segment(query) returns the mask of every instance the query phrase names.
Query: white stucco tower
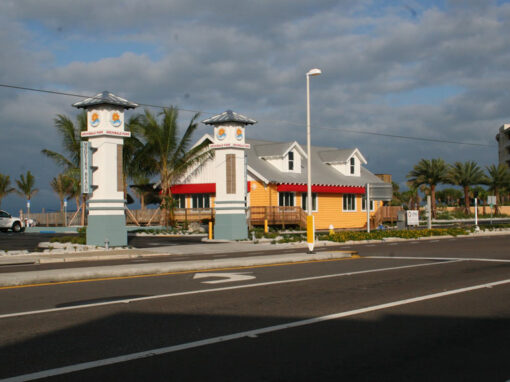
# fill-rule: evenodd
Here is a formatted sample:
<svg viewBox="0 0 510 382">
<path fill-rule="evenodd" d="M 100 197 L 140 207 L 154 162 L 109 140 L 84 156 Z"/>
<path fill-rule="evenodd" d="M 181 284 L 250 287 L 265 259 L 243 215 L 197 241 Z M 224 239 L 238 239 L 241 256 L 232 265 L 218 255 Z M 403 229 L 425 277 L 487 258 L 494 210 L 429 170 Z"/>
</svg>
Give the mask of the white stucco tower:
<svg viewBox="0 0 510 382">
<path fill-rule="evenodd" d="M 82 192 L 90 195 L 88 202 L 89 214 L 88 213 L 87 245 L 105 246 L 106 241 L 110 246 L 127 246 L 127 233 L 125 223 L 125 208 L 122 155 L 124 138 L 130 137 L 130 132 L 124 130 L 124 110 L 139 106 L 109 92 L 105 91 L 91 98 L 72 104 L 77 108 L 84 108 L 87 112 L 87 130 L 81 133 L 82 138 L 88 138 L 88 142 L 82 140 Z"/>
<path fill-rule="evenodd" d="M 248 229 L 246 211 L 247 181 L 246 158 L 245 150 L 250 148 L 250 145 L 245 143 L 245 126 L 257 123 L 253 120 L 229 110 L 223 113 L 204 120 L 203 124 L 214 125 L 214 135 L 213 142 L 209 147 L 215 150 L 214 165 L 216 176 L 215 215 L 214 239 L 222 239 L 233 240 L 246 239 L 248 235 Z"/>
</svg>

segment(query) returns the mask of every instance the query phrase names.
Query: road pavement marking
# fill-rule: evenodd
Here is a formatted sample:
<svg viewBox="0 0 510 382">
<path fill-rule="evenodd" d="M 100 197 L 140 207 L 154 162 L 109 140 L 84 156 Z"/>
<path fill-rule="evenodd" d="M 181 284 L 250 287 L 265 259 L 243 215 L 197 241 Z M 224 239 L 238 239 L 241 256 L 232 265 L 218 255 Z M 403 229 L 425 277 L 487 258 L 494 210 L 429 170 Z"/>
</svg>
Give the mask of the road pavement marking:
<svg viewBox="0 0 510 382">
<path fill-rule="evenodd" d="M 244 281 L 248 280 L 255 279 L 255 276 L 250 275 L 246 274 L 252 272 L 236 272 L 234 273 L 196 273 L 192 279 L 213 278 L 222 278 L 218 280 L 202 281 L 200 283 L 213 284 L 231 282 Z"/>
<path fill-rule="evenodd" d="M 506 279 L 489 283 L 476 285 L 457 289 L 410 298 L 343 312 L 297 321 L 241 332 L 175 345 L 98 360 L 81 363 L 37 372 L 13 377 L 2 380 L 3 382 L 27 381 L 61 375 L 111 365 L 127 362 L 131 361 L 200 347 L 244 338 L 255 338 L 259 335 L 299 327 L 320 323 L 342 318 L 414 303 L 487 288 L 503 285 L 510 283 L 510 279 Z"/>
<path fill-rule="evenodd" d="M 412 260 L 410 259 L 419 260 L 424 260 L 429 259 L 427 260 L 442 261 L 452 261 L 456 260 L 461 261 L 468 261 L 491 262 L 497 262 L 510 263 L 510 260 L 506 259 L 481 258 L 462 258 L 440 257 L 423 257 L 401 256 L 364 256 L 364 258 L 387 259 L 395 259 Z"/>
<path fill-rule="evenodd" d="M 0 315 L 0 319 L 16 317 L 39 314 L 57 312 L 103 306 L 115 304 L 121 304 L 166 298 L 190 295 L 239 289 L 249 288 L 272 285 L 277 285 L 298 282 L 311 281 L 339 277 L 348 276 L 385 271 L 399 270 L 403 269 L 446 264 L 461 261 L 455 260 L 439 262 L 430 262 L 411 265 L 383 268 L 335 274 L 329 275 L 315 276 L 295 279 L 283 280 L 242 285 L 190 291 L 171 293 L 167 294 L 141 297 L 105 302 L 95 303 L 84 305 L 45 309 L 23 312 L 9 313 Z"/>
</svg>

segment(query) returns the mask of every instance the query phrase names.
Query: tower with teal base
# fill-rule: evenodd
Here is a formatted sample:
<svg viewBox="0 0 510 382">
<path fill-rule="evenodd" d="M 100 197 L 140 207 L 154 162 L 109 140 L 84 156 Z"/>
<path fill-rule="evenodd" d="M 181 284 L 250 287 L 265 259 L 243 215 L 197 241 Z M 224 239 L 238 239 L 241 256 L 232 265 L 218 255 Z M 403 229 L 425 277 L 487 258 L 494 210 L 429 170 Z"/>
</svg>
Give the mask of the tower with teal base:
<svg viewBox="0 0 510 382">
<path fill-rule="evenodd" d="M 82 142 L 82 192 L 89 195 L 88 206 L 89 211 L 86 240 L 88 245 L 105 246 L 127 246 L 127 233 L 125 221 L 125 209 L 123 167 L 123 139 L 130 137 L 130 132 L 124 130 L 124 110 L 136 108 L 138 105 L 106 91 L 95 96 L 73 104 L 77 108 L 81 108 L 87 110 L 87 130 L 81 132 Z"/>
<path fill-rule="evenodd" d="M 209 147 L 215 150 L 214 165 L 216 176 L 214 239 L 227 240 L 240 240 L 248 238 L 248 229 L 246 209 L 247 183 L 246 160 L 246 151 L 251 146 L 245 143 L 245 127 L 256 123 L 256 121 L 229 110 L 223 113 L 204 120 L 203 123 L 214 126 L 214 135 L 213 142 Z"/>
</svg>

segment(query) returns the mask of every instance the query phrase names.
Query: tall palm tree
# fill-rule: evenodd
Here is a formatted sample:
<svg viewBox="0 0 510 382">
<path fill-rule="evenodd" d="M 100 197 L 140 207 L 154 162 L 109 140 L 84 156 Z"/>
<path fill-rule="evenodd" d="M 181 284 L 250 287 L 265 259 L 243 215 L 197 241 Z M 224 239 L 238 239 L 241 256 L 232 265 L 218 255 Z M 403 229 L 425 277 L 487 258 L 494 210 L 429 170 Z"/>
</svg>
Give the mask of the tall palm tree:
<svg viewBox="0 0 510 382">
<path fill-rule="evenodd" d="M 412 210 L 414 209 L 418 209 L 420 204 L 421 200 L 419 193 L 419 189 L 413 183 L 409 182 L 407 184 L 409 190 L 403 192 L 402 195 L 403 200 L 407 202 L 408 208 Z"/>
<path fill-rule="evenodd" d="M 470 200 L 469 195 L 470 187 L 472 186 L 486 183 L 486 178 L 481 168 L 473 161 L 468 161 L 466 162 L 455 162 L 450 168 L 448 175 L 448 182 L 454 185 L 461 186 L 464 192 L 465 208 L 466 213 L 470 214 Z"/>
<path fill-rule="evenodd" d="M 501 197 L 500 192 L 505 189 L 510 189 L 510 171 L 509 167 L 504 164 L 499 164 L 498 166 L 492 165 L 486 167 L 487 173 L 488 174 L 487 179 L 488 190 L 495 193 L 496 198 L 495 215 L 499 214 L 499 206 L 501 203 Z"/>
<path fill-rule="evenodd" d="M 32 198 L 38 191 L 38 189 L 34 188 L 35 184 L 35 179 L 31 172 L 27 170 L 26 176 L 22 174 L 20 175 L 20 179 L 17 179 L 16 182 L 18 188 L 17 192 L 21 195 L 25 197 L 27 201 L 27 217 L 30 217 L 30 202 Z"/>
<path fill-rule="evenodd" d="M 447 178 L 448 166 L 442 158 L 431 159 L 432 160 L 421 159 L 419 163 L 415 165 L 411 171 L 407 175 L 407 179 L 416 187 L 424 185 L 430 188 L 432 215 L 435 219 L 436 215 L 436 210 L 435 191 L 437 185 L 446 182 Z"/>
<path fill-rule="evenodd" d="M 72 191 L 73 185 L 73 179 L 65 174 L 60 174 L 51 180 L 50 185 L 55 193 L 58 195 L 60 202 L 60 209 L 62 216 L 63 225 L 65 225 L 64 206 L 64 201 L 66 197 Z"/>
<path fill-rule="evenodd" d="M 14 191 L 16 190 L 10 186 L 10 177 L 7 175 L 0 174 L 0 205 L 3 198 Z"/>
<path fill-rule="evenodd" d="M 65 174 L 77 180 L 80 179 L 80 152 L 81 132 L 87 130 L 87 115 L 85 110 L 77 115 L 76 124 L 68 117 L 59 113 L 54 120 L 55 127 L 61 136 L 64 154 L 53 151 L 43 148 L 42 153 L 56 162 L 60 166 L 64 168 Z M 84 195 L 81 202 L 82 206 L 81 225 L 84 225 L 85 221 L 85 206 L 86 198 Z"/>
<path fill-rule="evenodd" d="M 164 108 L 159 115 L 161 120 L 147 109 L 140 119 L 145 145 L 139 155 L 144 156 L 146 161 L 148 174 L 158 174 L 160 178 L 161 196 L 162 200 L 160 207 L 163 211 L 161 223 L 166 225 L 170 222 L 174 223 L 173 211 L 174 207 L 174 202 L 171 192 L 171 186 L 187 172 L 199 165 L 211 157 L 211 152 L 205 149 L 208 145 L 207 141 L 190 149 L 192 136 L 198 126 L 197 120 L 198 114 L 193 115 L 183 135 L 179 139 L 179 128 L 177 123 L 178 111 L 175 107 Z"/>
</svg>

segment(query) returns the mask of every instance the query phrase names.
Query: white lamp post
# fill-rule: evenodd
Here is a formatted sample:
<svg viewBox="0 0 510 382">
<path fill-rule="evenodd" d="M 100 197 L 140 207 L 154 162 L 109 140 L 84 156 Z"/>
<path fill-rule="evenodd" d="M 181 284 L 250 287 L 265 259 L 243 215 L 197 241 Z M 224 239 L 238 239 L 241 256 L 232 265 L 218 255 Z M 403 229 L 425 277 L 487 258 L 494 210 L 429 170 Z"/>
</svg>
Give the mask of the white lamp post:
<svg viewBox="0 0 510 382">
<path fill-rule="evenodd" d="M 310 88 L 309 81 L 311 76 L 316 76 L 322 74 L 322 70 L 315 68 L 306 73 L 307 99 L 307 166 L 308 170 L 307 179 L 307 242 L 310 253 L 313 253 L 314 245 L 314 238 L 315 234 L 314 219 L 312 213 L 312 194 L 311 171 L 311 149 L 310 126 Z"/>
</svg>

